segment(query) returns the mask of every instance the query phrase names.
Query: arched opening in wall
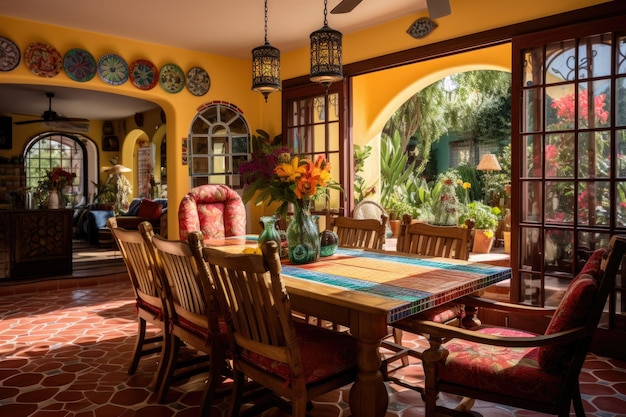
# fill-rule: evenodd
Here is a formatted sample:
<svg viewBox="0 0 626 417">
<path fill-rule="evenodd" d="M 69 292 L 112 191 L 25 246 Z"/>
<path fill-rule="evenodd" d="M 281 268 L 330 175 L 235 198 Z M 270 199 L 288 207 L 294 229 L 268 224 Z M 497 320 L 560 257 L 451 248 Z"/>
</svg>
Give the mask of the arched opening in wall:
<svg viewBox="0 0 626 417">
<path fill-rule="evenodd" d="M 62 180 L 61 190 L 66 206 L 75 206 L 84 204 L 89 201 L 90 183 L 97 180 L 97 171 L 89 170 L 88 166 L 97 166 L 97 149 L 91 140 L 84 135 L 55 132 L 46 132 L 36 136 L 26 144 L 23 156 L 26 181 L 26 189 L 31 191 L 33 207 L 44 207 L 53 183 L 58 183 L 60 179 L 56 173 L 62 172 L 71 174 L 74 178 L 70 181 Z"/>
</svg>

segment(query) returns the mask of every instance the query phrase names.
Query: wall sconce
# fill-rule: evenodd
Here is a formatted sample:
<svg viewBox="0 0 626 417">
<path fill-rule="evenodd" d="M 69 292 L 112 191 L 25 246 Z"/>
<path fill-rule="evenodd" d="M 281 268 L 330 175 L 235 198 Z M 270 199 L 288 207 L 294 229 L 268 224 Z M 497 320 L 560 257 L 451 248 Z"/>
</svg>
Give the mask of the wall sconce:
<svg viewBox="0 0 626 417">
<path fill-rule="evenodd" d="M 252 90 L 260 93 L 264 96 L 266 103 L 269 94 L 280 90 L 280 51 L 269 44 L 267 35 L 268 29 L 268 20 L 267 16 L 268 12 L 267 0 L 265 0 L 265 18 L 264 22 L 265 36 L 265 41 L 264 45 L 257 47 L 252 50 Z"/>
<path fill-rule="evenodd" d="M 310 80 L 323 85 L 327 91 L 330 84 L 343 79 L 342 56 L 342 33 L 333 29 L 328 26 L 327 15 L 327 0 L 324 0 L 324 26 L 310 35 L 311 42 L 310 51 Z"/>
</svg>

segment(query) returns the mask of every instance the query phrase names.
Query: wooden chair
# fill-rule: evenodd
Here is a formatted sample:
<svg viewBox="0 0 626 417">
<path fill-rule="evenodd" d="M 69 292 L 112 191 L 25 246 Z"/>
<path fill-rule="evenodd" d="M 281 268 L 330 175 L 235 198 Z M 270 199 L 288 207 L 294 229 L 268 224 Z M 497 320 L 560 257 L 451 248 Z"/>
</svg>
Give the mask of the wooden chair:
<svg viewBox="0 0 626 417">
<path fill-rule="evenodd" d="M 611 238 L 610 252 L 599 250 L 595 261 L 589 260 L 584 268 L 570 284 L 556 310 L 518 305 L 485 300 L 484 307 L 491 307 L 514 314 L 530 316 L 553 316 L 543 335 L 539 335 L 518 329 L 481 326 L 478 330 L 467 330 L 428 321 L 409 320 L 398 323 L 402 327 L 429 334 L 430 347 L 424 354 L 426 416 L 430 417 L 441 414 L 459 415 L 457 410 L 451 410 L 437 406 L 436 402 L 439 391 L 467 397 L 462 408 L 469 412 L 474 398 L 564 417 L 569 416 L 572 403 L 577 417 L 585 416 L 580 394 L 579 375 L 593 337 L 609 295 L 615 285 L 616 277 L 626 249 L 626 236 Z M 482 306 L 481 300 L 475 297 L 472 302 Z"/>
<path fill-rule="evenodd" d="M 140 231 L 118 228 L 114 218 L 110 218 L 108 224 L 118 248 L 126 265 L 129 277 L 131 281 L 135 295 L 138 324 L 137 336 L 128 373 L 132 375 L 136 372 L 141 357 L 161 351 L 161 356 L 158 360 L 158 367 L 153 384 L 154 388 L 158 389 L 162 378 L 163 350 L 163 343 L 166 338 L 167 330 L 166 322 L 167 318 L 167 312 L 164 306 L 162 289 L 163 284 L 159 276 L 155 274 L 152 265 L 149 249 Z M 147 323 L 162 329 L 159 335 L 151 337 L 146 337 Z M 145 228 L 151 231 L 151 224 Z"/>
<path fill-rule="evenodd" d="M 353 382 L 356 377 L 356 339 L 345 332 L 337 332 L 293 320 L 289 296 L 282 281 L 280 261 L 277 244 L 271 240 L 262 247 L 263 255 L 226 253 L 216 248 L 204 247 L 203 254 L 216 286 L 221 309 L 226 318 L 233 362 L 233 375 L 234 385 L 230 411 L 230 417 L 239 415 L 245 379 L 249 378 L 274 393 L 276 403 L 287 407 L 293 417 L 305 417 L 308 400 Z M 282 399 L 287 399 L 292 405 L 286 405 Z"/>
<path fill-rule="evenodd" d="M 397 251 L 401 252 L 429 256 L 468 260 L 472 229 L 473 223 L 468 223 L 465 227 L 455 226 L 439 226 L 421 222 L 413 223 L 410 215 L 404 215 L 397 243 Z M 402 366 L 409 365 L 408 356 L 413 356 L 421 359 L 421 352 L 405 348 L 402 344 L 403 331 L 395 326 L 392 326 L 393 342 L 384 339 L 381 345 L 395 353 L 383 361 L 383 373 L 386 379 L 394 381 L 399 384 L 413 388 L 413 385 L 406 385 L 403 380 L 395 378 L 389 374 L 389 364 L 398 360 L 402 360 Z M 416 317 L 420 319 L 430 320 L 449 325 L 460 325 L 464 307 L 459 303 L 448 303 L 434 309 L 427 310 Z"/>
<path fill-rule="evenodd" d="M 174 381 L 195 374 L 208 371 L 208 381 L 202 402 L 201 415 L 208 415 L 212 404 L 224 375 L 230 376 L 226 363 L 226 352 L 228 345 L 225 325 L 219 314 L 213 288 L 206 265 L 202 258 L 201 249 L 203 238 L 202 232 L 196 231 L 188 235 L 188 241 L 168 240 L 157 235 L 149 236 L 155 269 L 166 283 L 166 305 L 168 309 L 169 338 L 166 342 L 162 382 L 159 388 L 158 397 L 159 402 L 165 401 L 169 387 Z M 186 345 L 206 354 L 189 357 L 181 354 L 181 348 Z M 144 230 L 149 226 L 147 222 L 140 224 L 140 229 Z"/>
<path fill-rule="evenodd" d="M 401 227 L 400 235 L 397 242 L 397 251 L 414 254 L 467 260 L 469 257 L 472 227 L 467 225 L 465 227 L 453 226 L 437 226 L 422 222 L 412 223 L 411 216 L 405 214 Z"/>
<path fill-rule="evenodd" d="M 339 246 L 344 247 L 352 247 L 368 249 L 383 249 L 385 241 L 386 228 L 388 216 L 382 215 L 379 220 L 371 219 L 358 219 L 340 216 L 331 219 L 331 229 L 339 236 Z"/>
</svg>

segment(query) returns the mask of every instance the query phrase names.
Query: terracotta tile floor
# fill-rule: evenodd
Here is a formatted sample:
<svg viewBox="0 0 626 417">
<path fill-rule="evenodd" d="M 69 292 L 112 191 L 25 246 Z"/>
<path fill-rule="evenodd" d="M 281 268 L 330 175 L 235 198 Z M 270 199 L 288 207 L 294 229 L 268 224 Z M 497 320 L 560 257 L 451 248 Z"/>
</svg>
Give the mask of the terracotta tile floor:
<svg viewBox="0 0 626 417">
<path fill-rule="evenodd" d="M 49 281 L 19 286 L 17 290 L 0 289 L 0 396 L 0 417 L 34 417 L 143 417 L 185 417 L 198 415 L 204 377 L 198 377 L 177 385 L 170 391 L 167 404 L 159 405 L 148 387 L 156 365 L 156 357 L 142 359 L 137 373 L 131 377 L 126 372 L 136 333 L 136 327 L 132 291 L 124 273 L 107 279 L 92 280 L 93 285 Z M 626 416 L 626 363 L 590 355 L 581 378 L 583 395 L 588 416 Z M 390 402 L 386 416 L 412 417 L 423 415 L 423 402 L 416 392 L 389 385 Z M 348 387 L 316 399 L 310 417 L 342 417 L 350 415 L 347 403 Z M 485 416 L 534 416 L 538 414 L 477 401 L 474 410 Z M 227 399 L 214 406 L 210 417 L 220 417 L 226 415 Z M 405 370 L 407 378 L 420 377 L 421 366 L 413 365 Z M 282 415 L 278 410 L 268 410 L 263 415 L 268 417 Z M 457 400 L 443 395 L 443 401 Z"/>
</svg>

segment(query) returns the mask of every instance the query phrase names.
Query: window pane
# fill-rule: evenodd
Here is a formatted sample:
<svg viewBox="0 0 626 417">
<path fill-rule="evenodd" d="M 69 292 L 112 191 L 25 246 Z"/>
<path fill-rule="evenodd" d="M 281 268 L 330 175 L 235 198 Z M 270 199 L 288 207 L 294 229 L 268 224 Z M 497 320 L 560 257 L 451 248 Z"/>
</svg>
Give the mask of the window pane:
<svg viewBox="0 0 626 417">
<path fill-rule="evenodd" d="M 522 181 L 522 213 L 521 215 L 522 221 L 529 222 L 535 222 L 542 221 L 543 207 L 542 189 L 543 185 L 540 181 Z"/>
<path fill-rule="evenodd" d="M 561 134 L 546 135 L 545 159 L 545 176 L 553 178 L 573 178 L 574 174 L 574 160 L 575 156 L 574 147 L 574 133 L 565 133 Z"/>
<path fill-rule="evenodd" d="M 619 74 L 626 74 L 626 36 L 622 36 L 617 39 L 616 56 L 616 72 Z"/>
<path fill-rule="evenodd" d="M 524 51 L 524 61 L 522 75 L 523 79 L 521 84 L 526 87 L 530 86 L 543 84 L 543 50 L 542 46 L 537 48 L 531 49 Z"/>
<path fill-rule="evenodd" d="M 578 75 L 580 79 L 606 76 L 611 74 L 611 34 L 601 34 L 582 39 L 579 45 L 579 64 Z"/>
<path fill-rule="evenodd" d="M 522 168 L 522 176 L 530 178 L 542 178 L 543 153 L 542 140 L 542 135 L 533 135 L 524 137 L 526 145 L 523 149 L 522 160 L 524 164 Z"/>
<path fill-rule="evenodd" d="M 540 131 L 543 125 L 542 110 L 542 98 L 541 89 L 528 89 L 523 92 L 524 108 L 522 115 L 523 122 L 521 123 L 523 132 L 533 132 Z"/>
<path fill-rule="evenodd" d="M 559 272 L 572 273 L 573 255 L 574 231 L 565 229 L 545 228 L 545 234 L 544 269 L 549 272 Z"/>
<path fill-rule="evenodd" d="M 615 153 L 616 157 L 616 172 L 615 176 L 619 178 L 626 178 L 626 130 L 616 130 L 616 149 Z"/>
<path fill-rule="evenodd" d="M 578 134 L 578 174 L 579 178 L 608 178 L 610 174 L 610 132 L 606 131 L 602 132 L 583 132 Z"/>
<path fill-rule="evenodd" d="M 619 78 L 616 80 L 617 94 L 617 116 L 616 125 L 621 126 L 626 126 L 626 78 Z"/>
<path fill-rule="evenodd" d="M 567 84 L 565 85 L 556 86 L 546 88 L 546 131 L 551 131 L 570 130 L 574 128 L 575 116 L 575 84 Z"/>
<path fill-rule="evenodd" d="M 580 83 L 579 88 L 578 117 L 579 129 L 604 127 L 608 127 L 611 121 L 609 112 L 611 107 L 610 100 L 610 85 L 608 81 L 597 81 L 590 84 L 592 88 L 588 88 L 589 83 Z"/>
<path fill-rule="evenodd" d="M 546 72 L 546 84 L 550 84 L 559 83 L 565 81 L 571 81 L 575 78 L 576 70 L 576 57 L 575 40 L 567 40 L 546 45 L 546 61 L 547 65 Z"/>
<path fill-rule="evenodd" d="M 617 226 L 626 226 L 626 181 L 620 181 L 616 183 L 616 200 L 615 204 L 616 210 L 616 222 Z"/>
<path fill-rule="evenodd" d="M 575 210 L 574 201 L 574 183 L 571 181 L 545 181 L 545 222 L 564 224 L 573 224 Z"/>
<path fill-rule="evenodd" d="M 520 251 L 522 268 L 523 269 L 538 271 L 541 269 L 541 243 L 539 239 L 541 229 L 532 227 L 522 227 L 520 231 L 521 241 Z"/>
<path fill-rule="evenodd" d="M 577 209 L 579 225 L 598 226 L 596 225 L 606 226 L 610 225 L 610 187 L 609 182 L 583 182 L 579 183 L 578 196 L 578 207 Z"/>
</svg>

